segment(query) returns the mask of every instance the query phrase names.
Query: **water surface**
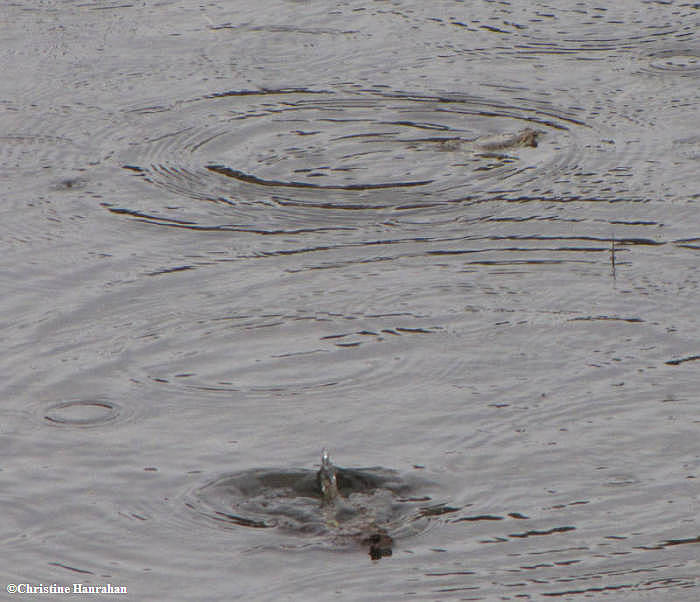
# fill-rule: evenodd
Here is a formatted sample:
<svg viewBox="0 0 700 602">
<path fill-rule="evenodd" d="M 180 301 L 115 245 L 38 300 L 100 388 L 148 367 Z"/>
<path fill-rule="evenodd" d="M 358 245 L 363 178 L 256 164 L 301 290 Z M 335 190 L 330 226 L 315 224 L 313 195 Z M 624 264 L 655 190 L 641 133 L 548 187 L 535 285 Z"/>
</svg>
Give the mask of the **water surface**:
<svg viewBox="0 0 700 602">
<path fill-rule="evenodd" d="M 698 6 L 681 2 L 394 2 L 336 3 L 278 0 L 260 3 L 15 2 L 0 8 L 3 78 L 0 88 L 0 180 L 4 190 L 0 231 L 3 341 L 0 422 L 3 583 L 126 584 L 133 599 L 470 599 L 698 599 L 700 421 L 697 410 L 699 261 Z M 394 530 L 393 556 L 372 562 L 363 548 L 323 530 L 264 528 L 211 518 L 236 503 L 219 484 L 248 471 L 315 471 L 323 445 L 343 467 L 372 466 L 420 483 L 410 494 L 419 525 Z M 538 145 L 489 154 L 473 153 L 469 140 L 526 129 L 541 131 Z M 440 139 L 465 141 L 456 151 Z M 305 521 L 315 524 L 313 501 Z"/>
</svg>

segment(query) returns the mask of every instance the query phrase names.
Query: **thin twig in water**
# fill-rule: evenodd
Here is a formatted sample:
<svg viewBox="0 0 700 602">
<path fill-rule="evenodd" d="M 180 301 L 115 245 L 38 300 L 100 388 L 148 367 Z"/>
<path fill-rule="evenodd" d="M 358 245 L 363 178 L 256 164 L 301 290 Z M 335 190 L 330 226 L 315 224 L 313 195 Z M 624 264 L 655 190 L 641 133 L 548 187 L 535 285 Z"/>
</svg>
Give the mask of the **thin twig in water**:
<svg viewBox="0 0 700 602">
<path fill-rule="evenodd" d="M 611 275 L 615 280 L 616 276 L 616 267 L 615 244 L 615 240 L 614 235 L 611 239 L 610 257 L 611 267 Z"/>
</svg>

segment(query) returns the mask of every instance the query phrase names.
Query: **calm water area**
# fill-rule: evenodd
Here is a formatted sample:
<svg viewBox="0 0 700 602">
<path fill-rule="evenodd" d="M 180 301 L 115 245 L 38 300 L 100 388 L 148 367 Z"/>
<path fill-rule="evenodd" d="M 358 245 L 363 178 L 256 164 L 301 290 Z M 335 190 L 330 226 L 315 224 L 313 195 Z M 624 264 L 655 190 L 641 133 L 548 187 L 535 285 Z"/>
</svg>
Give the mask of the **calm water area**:
<svg viewBox="0 0 700 602">
<path fill-rule="evenodd" d="M 0 4 L 0 599 L 65 599 L 61 594 L 9 594 L 8 584 L 126 586 L 129 594 L 82 597 L 139 600 L 604 600 L 698 601 L 700 590 L 700 4 L 686 1 L 304 0 L 12 0 Z M 351 468 L 340 485 L 342 513 L 320 499 L 315 479 L 324 446 L 338 466 Z M 365 541 L 368 528 L 391 537 L 391 555 L 372 560 Z M 532 144 L 517 143 L 517 134 L 531 130 Z"/>
</svg>

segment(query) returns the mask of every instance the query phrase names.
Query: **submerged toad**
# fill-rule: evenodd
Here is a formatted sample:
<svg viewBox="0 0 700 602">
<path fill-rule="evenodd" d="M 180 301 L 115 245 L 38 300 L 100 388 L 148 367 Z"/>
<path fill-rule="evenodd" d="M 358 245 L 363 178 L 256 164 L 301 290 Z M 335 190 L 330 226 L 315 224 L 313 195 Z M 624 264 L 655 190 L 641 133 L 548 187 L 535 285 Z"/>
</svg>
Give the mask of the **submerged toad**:
<svg viewBox="0 0 700 602">
<path fill-rule="evenodd" d="M 322 506 L 326 515 L 326 522 L 333 529 L 347 535 L 351 534 L 358 538 L 362 545 L 367 545 L 370 557 L 375 560 L 392 555 L 393 540 L 386 529 L 378 525 L 365 506 L 355 506 L 352 499 L 343 497 L 339 488 L 339 481 L 344 482 L 343 470 L 335 466 L 330 459 L 328 451 L 324 447 L 321 457 L 321 466 L 317 474 L 317 478 L 322 500 Z"/>
<path fill-rule="evenodd" d="M 535 149 L 538 145 L 538 138 L 544 135 L 543 131 L 530 128 L 526 128 L 517 132 L 483 136 L 470 140 L 459 137 L 434 137 L 409 140 L 414 148 L 426 144 L 435 144 L 440 151 L 471 151 L 478 154 L 492 154 L 501 153 L 512 149 L 528 147 Z"/>
</svg>

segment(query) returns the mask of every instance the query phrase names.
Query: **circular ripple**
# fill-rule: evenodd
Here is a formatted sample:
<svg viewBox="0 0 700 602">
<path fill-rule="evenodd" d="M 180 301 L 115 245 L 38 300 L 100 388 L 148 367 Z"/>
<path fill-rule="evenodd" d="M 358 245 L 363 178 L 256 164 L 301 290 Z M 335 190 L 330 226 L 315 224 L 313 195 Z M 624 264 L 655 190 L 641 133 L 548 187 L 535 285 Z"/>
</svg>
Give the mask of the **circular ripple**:
<svg viewBox="0 0 700 602">
<path fill-rule="evenodd" d="M 87 153 L 86 149 L 83 149 L 71 139 L 63 137 L 20 133 L 0 136 L 0 144 L 3 150 L 3 162 L 5 166 L 17 169 L 28 168 L 48 168 L 53 167 L 58 156 L 69 154 Z"/>
<path fill-rule="evenodd" d="M 694 76 L 700 74 L 700 54 L 696 51 L 684 50 L 670 50 L 662 52 L 655 53 L 649 61 L 649 71 L 661 73 L 670 73 L 678 75 L 685 75 Z"/>
<path fill-rule="evenodd" d="M 115 420 L 121 415 L 121 408 L 113 402 L 102 400 L 72 400 L 53 404 L 45 410 L 44 419 L 47 423 L 54 426 L 79 427 L 97 427 Z"/>
<path fill-rule="evenodd" d="M 692 136 L 687 138 L 675 140 L 673 144 L 674 145 L 674 149 L 678 156 L 695 161 L 700 160 L 700 136 Z"/>
<path fill-rule="evenodd" d="M 416 198 L 424 197 L 435 191 L 464 186 L 465 171 L 471 171 L 470 179 L 496 179 L 517 171 L 523 154 L 542 155 L 537 150 L 512 148 L 498 153 L 473 153 L 476 139 L 503 132 L 516 132 L 530 126 L 547 130 L 550 136 L 568 127 L 561 118 L 533 109 L 490 103 L 481 99 L 400 96 L 370 97 L 339 97 L 333 94 L 307 94 L 281 98 L 262 109 L 252 106 L 243 114 L 209 128 L 189 127 L 158 138 L 146 151 L 147 176 L 163 186 L 195 198 L 205 197 L 218 190 L 222 197 L 231 201 L 267 199 L 281 204 L 298 202 L 347 208 L 372 208 L 402 202 L 395 200 L 397 192 Z M 233 112 L 230 99 L 215 98 L 207 104 L 221 114 Z"/>
<path fill-rule="evenodd" d="M 478 25 L 478 29 L 484 29 L 499 35 L 513 34 L 521 39 L 506 50 L 520 54 L 571 54 L 585 52 L 606 52 L 637 48 L 642 44 L 653 44 L 664 38 L 694 34 L 694 11 L 689 6 L 684 19 L 664 5 L 656 6 L 646 3 L 633 8 L 627 4 L 609 5 L 602 7 L 572 1 L 562 2 L 504 3 L 493 10 L 492 18 Z M 686 27 L 678 27 L 682 22 L 688 22 Z"/>
<path fill-rule="evenodd" d="M 0 136 L 0 161 L 3 170 L 35 172 L 39 170 L 83 170 L 95 166 L 108 159 L 113 153 L 113 142 L 109 141 L 118 131 L 110 116 L 102 114 L 97 115 L 88 111 L 66 110 L 61 113 L 44 108 L 34 108 L 36 115 L 29 117 L 25 113 L 21 121 Z"/>
<path fill-rule="evenodd" d="M 164 113 L 140 115 L 150 138 L 139 150 L 124 157 L 125 169 L 179 196 L 217 204 L 199 207 L 165 206 L 111 208 L 165 225 L 190 228 L 239 229 L 269 233 L 303 228 L 354 227 L 366 220 L 376 220 L 399 211 L 421 211 L 474 197 L 523 192 L 523 188 L 545 173 L 567 169 L 584 147 L 595 143 L 596 134 L 575 115 L 542 102 L 504 102 L 463 95 L 431 96 L 369 92 L 358 94 L 303 90 L 279 90 L 258 92 L 230 91 L 182 104 Z M 480 146 L 486 137 L 516 133 L 529 128 L 541 132 L 536 148 L 516 145 L 494 150 Z"/>
<path fill-rule="evenodd" d="M 23 411 L 16 411 L 8 409 L 0 412 L 0 437 L 26 432 L 29 415 Z"/>
</svg>

